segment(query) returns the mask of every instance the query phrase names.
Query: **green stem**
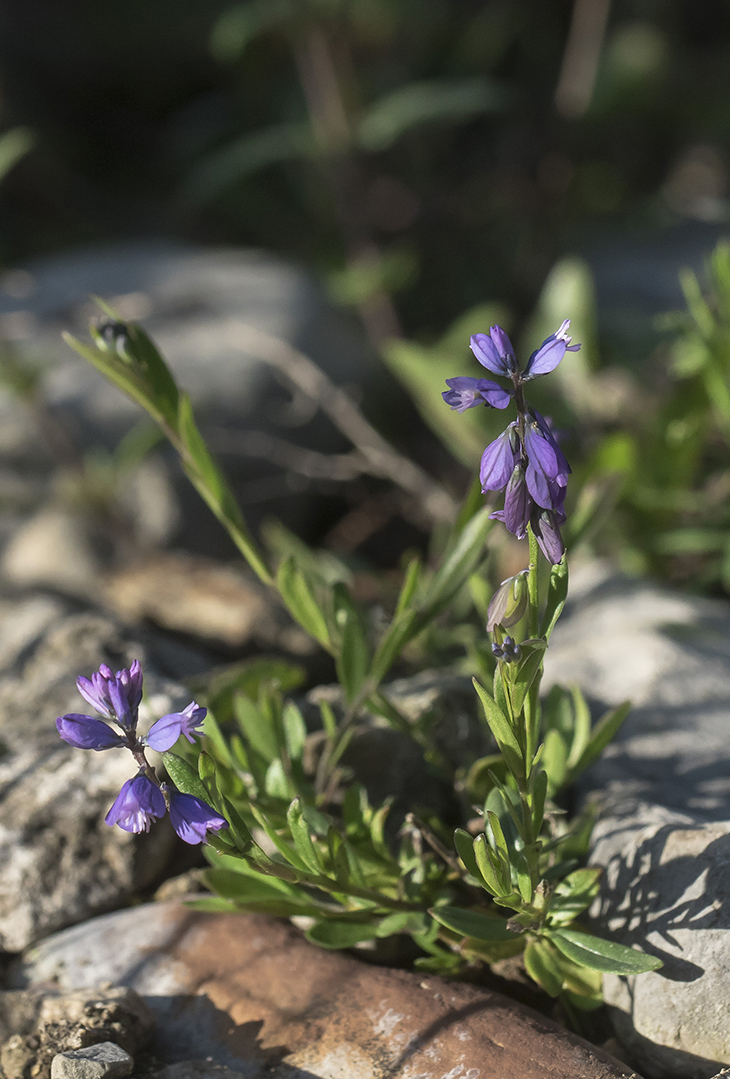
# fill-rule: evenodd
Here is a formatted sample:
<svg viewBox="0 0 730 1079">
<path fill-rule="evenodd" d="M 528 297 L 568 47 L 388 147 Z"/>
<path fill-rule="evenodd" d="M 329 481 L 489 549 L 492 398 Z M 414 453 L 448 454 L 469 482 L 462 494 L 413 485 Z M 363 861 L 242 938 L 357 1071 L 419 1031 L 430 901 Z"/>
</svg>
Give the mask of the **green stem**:
<svg viewBox="0 0 730 1079">
<path fill-rule="evenodd" d="M 528 590 L 528 637 L 532 638 L 538 636 L 539 618 L 538 570 L 539 547 L 532 528 L 529 524 L 527 530 L 529 545 Z"/>
</svg>

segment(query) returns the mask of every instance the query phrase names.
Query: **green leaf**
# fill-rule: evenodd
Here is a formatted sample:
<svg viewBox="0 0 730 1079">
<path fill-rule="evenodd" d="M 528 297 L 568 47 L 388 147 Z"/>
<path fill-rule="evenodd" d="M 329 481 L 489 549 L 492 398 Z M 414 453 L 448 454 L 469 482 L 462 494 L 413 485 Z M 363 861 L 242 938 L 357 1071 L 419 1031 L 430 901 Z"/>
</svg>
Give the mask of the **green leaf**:
<svg viewBox="0 0 730 1079">
<path fill-rule="evenodd" d="M 378 926 L 372 923 L 345 921 L 339 921 L 335 919 L 327 919 L 318 922 L 305 933 L 306 939 L 322 947 L 334 950 L 349 948 L 360 942 L 374 939 L 377 935 Z"/>
<path fill-rule="evenodd" d="M 615 708 L 608 711 L 598 722 L 593 729 L 588 744 L 575 765 L 570 770 L 565 782 L 571 782 L 582 772 L 597 760 L 605 748 L 613 739 L 628 715 L 631 707 L 631 702 L 627 700 Z"/>
<path fill-rule="evenodd" d="M 234 696 L 233 704 L 234 714 L 239 727 L 248 743 L 268 764 L 279 755 L 280 749 L 274 727 L 247 696 L 240 692 Z"/>
<path fill-rule="evenodd" d="M 525 699 L 535 679 L 542 669 L 546 644 L 542 639 L 523 641 L 521 646 L 523 657 L 513 670 L 509 671 L 509 677 L 508 685 L 513 715 L 517 716 L 521 713 Z"/>
<path fill-rule="evenodd" d="M 321 875 L 323 868 L 321 860 L 311 838 L 308 824 L 303 816 L 301 799 L 297 797 L 291 803 L 287 812 L 287 820 L 297 852 L 310 870 L 316 875 Z"/>
<path fill-rule="evenodd" d="M 480 834 L 473 841 L 474 854 L 480 877 L 484 880 L 489 891 L 496 896 L 501 896 L 510 892 L 511 886 L 503 865 L 498 855 L 493 852 L 488 843 L 486 835 Z"/>
<path fill-rule="evenodd" d="M 661 960 L 632 948 L 571 929 L 559 929 L 548 933 L 549 938 L 565 956 L 577 963 L 600 972 L 627 976 L 657 970 L 663 965 Z"/>
<path fill-rule="evenodd" d="M 382 151 L 388 149 L 405 133 L 418 126 L 439 121 L 453 123 L 462 122 L 485 112 L 494 112 L 504 107 L 507 97 L 505 90 L 490 80 L 478 77 L 465 79 L 440 79 L 410 83 L 377 100 L 364 115 L 357 133 L 358 140 L 363 149 L 370 151 Z"/>
<path fill-rule="evenodd" d="M 447 555 L 443 564 L 436 572 L 430 582 L 424 598 L 421 617 L 429 620 L 442 610 L 475 570 L 485 553 L 485 541 L 494 524 L 490 517 L 490 507 L 484 507 L 471 518 L 458 536 L 455 543 Z"/>
<path fill-rule="evenodd" d="M 454 844 L 458 855 L 465 867 L 467 871 L 473 879 L 480 882 L 481 876 L 476 861 L 473 844 L 473 838 L 468 832 L 460 828 L 456 828 L 454 835 Z"/>
<path fill-rule="evenodd" d="M 539 835 L 542 827 L 544 816 L 544 810 L 548 786 L 548 777 L 547 773 L 544 769 L 534 770 L 534 768 L 531 776 L 533 784 L 533 826 L 536 835 Z"/>
<path fill-rule="evenodd" d="M 305 745 L 307 733 L 305 722 L 299 709 L 293 702 L 289 701 L 284 708 L 282 719 L 287 750 L 291 760 L 299 760 L 302 756 Z"/>
<path fill-rule="evenodd" d="M 528 942 L 524 952 L 524 965 L 531 978 L 547 992 L 549 996 L 556 998 L 560 993 L 563 986 L 563 977 L 556 959 L 555 950 L 544 938 Z"/>
<path fill-rule="evenodd" d="M 325 617 L 317 602 L 306 578 L 297 565 L 294 559 L 291 555 L 281 563 L 277 572 L 277 585 L 284 601 L 296 621 L 328 650 L 331 648 L 330 637 Z"/>
<path fill-rule="evenodd" d="M 422 563 L 420 557 L 416 554 L 409 562 L 404 577 L 394 614 L 394 621 L 410 606 L 421 578 L 422 570 Z"/>
<path fill-rule="evenodd" d="M 375 682 L 379 683 L 385 676 L 392 665 L 399 656 L 405 646 L 423 627 L 423 622 L 416 610 L 409 609 L 396 616 L 381 639 L 376 650 L 371 666 L 371 673 Z"/>
<path fill-rule="evenodd" d="M 490 942 L 501 942 L 514 940 L 515 934 L 506 928 L 506 919 L 474 910 L 450 906 L 441 906 L 429 909 L 429 914 L 444 927 L 462 936 Z"/>
<path fill-rule="evenodd" d="M 0 182 L 11 170 L 36 144 L 36 136 L 29 128 L 17 127 L 4 132 L 0 138 Z"/>
<path fill-rule="evenodd" d="M 514 733 L 507 719 L 494 701 L 477 680 L 473 678 L 473 683 L 481 700 L 486 720 L 493 735 L 511 771 L 516 775 L 524 775 L 524 767 L 521 750 Z"/>
<path fill-rule="evenodd" d="M 562 785 L 565 778 L 567 767 L 567 749 L 564 738 L 559 731 L 553 728 L 546 732 L 542 759 L 542 764 L 547 774 L 551 793 L 557 791 Z"/>
<path fill-rule="evenodd" d="M 275 758 L 268 766 L 266 773 L 264 786 L 267 794 L 271 797 L 288 801 L 294 793 L 291 784 L 283 766 L 281 759 Z"/>
<path fill-rule="evenodd" d="M 196 771 L 186 760 L 169 751 L 162 754 L 162 759 L 169 776 L 176 788 L 183 793 L 193 795 L 209 804 L 211 796 Z"/>
<path fill-rule="evenodd" d="M 600 868 L 592 867 L 579 869 L 571 873 L 557 884 L 549 899 L 548 906 L 548 920 L 552 926 L 566 925 L 575 920 L 583 911 L 589 907 L 599 890 Z"/>
<path fill-rule="evenodd" d="M 340 682 L 344 688 L 347 701 L 351 703 L 356 697 L 368 673 L 369 659 L 369 650 L 365 628 L 361 614 L 353 602 L 345 585 L 339 581 L 333 588 L 333 601 L 335 625 L 340 634 L 341 646 L 337 662 L 337 669 Z"/>
<path fill-rule="evenodd" d="M 567 596 L 569 575 L 567 558 L 564 554 L 561 562 L 551 567 L 546 606 L 542 618 L 541 636 L 548 640 L 564 608 Z"/>
<path fill-rule="evenodd" d="M 257 806 L 251 805 L 251 812 L 258 822 L 262 826 L 268 837 L 283 857 L 298 873 L 310 876 L 311 872 L 309 867 L 297 850 L 285 839 L 281 837 L 266 817 Z M 271 871 L 271 867 L 265 863 L 273 863 L 274 859 L 265 854 L 266 862 L 261 865 L 267 872 Z M 256 847 L 254 846 L 251 853 L 252 857 L 258 860 Z M 284 880 L 293 878 L 285 876 Z"/>
<path fill-rule="evenodd" d="M 591 723 L 590 710 L 580 687 L 576 684 L 571 687 L 574 723 L 573 728 L 573 735 L 567 762 L 568 769 L 573 768 L 577 763 L 586 749 L 590 741 L 591 731 Z"/>
<path fill-rule="evenodd" d="M 206 155 L 188 174 L 182 190 L 184 200 L 194 204 L 204 204 L 214 199 L 245 178 L 267 167 L 310 155 L 314 147 L 311 128 L 308 123 L 285 122 L 243 135 L 224 146 Z"/>
<path fill-rule="evenodd" d="M 249 0 L 226 9 L 215 23 L 210 39 L 210 51 L 214 58 L 221 63 L 231 62 L 239 58 L 250 42 L 263 33 L 283 25 L 292 14 L 291 5 L 285 0 Z"/>
</svg>

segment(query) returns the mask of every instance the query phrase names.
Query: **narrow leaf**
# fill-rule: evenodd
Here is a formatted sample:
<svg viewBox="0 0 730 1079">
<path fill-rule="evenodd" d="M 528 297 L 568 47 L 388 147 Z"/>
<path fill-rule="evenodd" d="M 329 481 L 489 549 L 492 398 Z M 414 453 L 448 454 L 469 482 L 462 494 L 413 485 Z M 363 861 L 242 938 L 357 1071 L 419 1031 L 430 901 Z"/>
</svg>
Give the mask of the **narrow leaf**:
<svg viewBox="0 0 730 1079">
<path fill-rule="evenodd" d="M 297 852 L 311 871 L 316 874 L 321 874 L 323 869 L 321 860 L 310 836 L 309 826 L 303 816 L 300 797 L 292 801 L 287 812 L 287 820 Z"/>
<path fill-rule="evenodd" d="M 309 584 L 291 555 L 281 563 L 277 572 L 277 584 L 283 599 L 292 615 L 300 625 L 326 648 L 330 649 L 330 636 L 325 617 L 317 603 Z"/>
<path fill-rule="evenodd" d="M 663 965 L 661 960 L 629 947 L 570 929 L 560 929 L 549 932 L 549 938 L 562 953 L 575 962 L 594 970 L 617 975 L 630 975 L 657 970 Z"/>
<path fill-rule="evenodd" d="M 507 719 L 492 698 L 476 679 L 473 679 L 473 683 L 481 700 L 486 720 L 511 771 L 517 775 L 523 775 L 524 767 L 521 750 L 514 733 Z"/>
<path fill-rule="evenodd" d="M 474 910 L 470 910 L 452 906 L 442 906 L 430 909 L 429 914 L 444 927 L 462 936 L 490 942 L 501 942 L 514 940 L 515 935 L 506 926 L 506 919 Z"/>
<path fill-rule="evenodd" d="M 541 636 L 548 640 L 564 608 L 567 596 L 569 575 L 567 558 L 564 554 L 561 562 L 551 568 L 546 605 L 541 624 Z"/>
<path fill-rule="evenodd" d="M 577 763 L 570 771 L 567 780 L 571 782 L 583 771 L 597 760 L 605 748 L 613 739 L 628 715 L 631 707 L 631 702 L 627 700 L 620 705 L 606 713 L 598 722 L 592 731 L 589 743 Z"/>
</svg>

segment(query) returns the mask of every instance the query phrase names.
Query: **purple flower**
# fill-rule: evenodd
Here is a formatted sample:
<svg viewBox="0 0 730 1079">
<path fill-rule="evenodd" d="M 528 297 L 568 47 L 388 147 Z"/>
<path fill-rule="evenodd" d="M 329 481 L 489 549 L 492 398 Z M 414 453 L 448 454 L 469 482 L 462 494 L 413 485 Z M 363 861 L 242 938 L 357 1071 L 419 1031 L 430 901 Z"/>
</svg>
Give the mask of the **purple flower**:
<svg viewBox="0 0 730 1079">
<path fill-rule="evenodd" d="M 559 528 L 560 516 L 565 520 L 565 515 L 543 509 L 536 508 L 531 519 L 531 526 L 541 550 L 550 563 L 556 565 L 561 561 L 565 548 Z"/>
<path fill-rule="evenodd" d="M 526 535 L 527 526 L 529 522 L 533 504 L 528 492 L 525 471 L 522 465 L 518 464 L 515 468 L 506 487 L 503 515 L 503 521 L 508 530 L 521 539 Z"/>
<path fill-rule="evenodd" d="M 193 700 L 182 712 L 165 715 L 154 723 L 142 741 L 148 747 L 159 752 L 164 752 L 170 749 L 182 733 L 192 745 L 196 734 L 200 733 L 200 728 L 207 713 L 207 709 L 198 705 Z"/>
<path fill-rule="evenodd" d="M 141 772 L 132 779 L 124 783 L 118 796 L 105 818 L 106 824 L 110 826 L 116 824 L 125 831 L 136 833 L 148 832 L 153 819 L 163 817 L 166 810 L 165 799 L 159 787 L 145 773 Z"/>
<path fill-rule="evenodd" d="M 496 325 L 490 328 L 489 334 L 479 333 L 472 336 L 470 340 L 470 347 L 477 360 L 486 368 L 496 374 L 509 378 L 518 369 L 513 348 L 508 336 L 500 326 Z"/>
<path fill-rule="evenodd" d="M 578 351 L 581 345 L 570 345 L 572 338 L 566 334 L 570 324 L 570 320 L 566 319 L 561 325 L 557 332 L 549 336 L 543 343 L 530 357 L 522 376 L 525 381 L 552 372 L 559 364 L 567 351 Z"/>
<path fill-rule="evenodd" d="M 478 379 L 465 376 L 460 376 L 445 380 L 450 389 L 442 392 L 443 399 L 452 409 L 461 413 L 470 408 L 481 405 L 502 409 L 506 408 L 511 398 L 511 393 L 492 381 L 485 379 Z"/>
<path fill-rule="evenodd" d="M 531 496 L 538 505 L 546 509 L 554 509 L 553 487 L 551 491 L 551 481 L 561 487 L 567 482 L 567 476 L 564 476 L 555 448 L 542 434 L 537 425 L 529 422 L 525 424 L 524 442 L 527 459 L 526 478 L 527 486 Z M 564 477 L 564 483 L 559 483 Z"/>
<path fill-rule="evenodd" d="M 97 751 L 124 745 L 126 741 L 103 721 L 83 714 L 70 713 L 56 719 L 56 724 L 60 737 L 72 746 L 77 748 L 88 749 Z"/>
<path fill-rule="evenodd" d="M 168 794 L 170 806 L 170 819 L 177 834 L 184 842 L 193 845 L 206 841 L 206 834 L 209 829 L 215 831 L 229 827 L 229 823 L 205 802 L 191 795 L 181 793 L 170 788 L 165 788 Z"/>
<path fill-rule="evenodd" d="M 101 664 L 98 672 L 94 673 L 90 679 L 80 676 L 77 680 L 77 687 L 82 696 L 102 715 L 108 719 L 117 719 L 123 727 L 130 729 L 136 725 L 138 708 L 142 697 L 142 684 L 143 678 L 141 666 L 138 660 L 134 660 L 129 669 L 124 668 L 115 674 L 107 664 Z"/>
<path fill-rule="evenodd" d="M 517 424 L 513 421 L 500 436 L 487 446 L 481 458 L 480 479 L 482 490 L 500 490 L 506 486 L 517 462 L 519 453 L 518 449 Z"/>
</svg>

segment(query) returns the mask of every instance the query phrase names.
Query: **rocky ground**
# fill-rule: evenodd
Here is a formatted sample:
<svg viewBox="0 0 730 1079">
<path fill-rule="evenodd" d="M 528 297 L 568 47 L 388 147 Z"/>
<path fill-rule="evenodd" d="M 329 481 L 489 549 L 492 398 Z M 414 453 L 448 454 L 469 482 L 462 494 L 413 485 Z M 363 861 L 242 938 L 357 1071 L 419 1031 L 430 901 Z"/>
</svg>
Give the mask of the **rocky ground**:
<svg viewBox="0 0 730 1079">
<path fill-rule="evenodd" d="M 455 984 L 314 949 L 293 926 L 256 916 L 203 915 L 181 905 L 178 896 L 196 887 L 195 858 L 164 822 L 138 837 L 104 826 L 103 817 L 130 769 L 123 750 L 89 756 L 58 741 L 54 717 L 79 707 L 74 677 L 105 662 L 118 666 L 142 659 L 151 711 L 158 715 L 190 700 L 185 683 L 232 650 L 272 648 L 317 669 L 307 642 L 244 572 L 201 553 L 209 538 L 199 510 L 192 514 L 166 458 L 137 467 L 104 531 L 84 503 L 70 496 L 39 436 L 40 412 L 5 395 L 0 403 L 0 763 L 0 947 L 5 977 L 0 996 L 0 1069 L 4 1079 L 238 1079 L 492 1079 L 712 1079 L 730 1062 L 728 948 L 730 868 L 730 605 L 678 596 L 593 563 L 574 573 L 568 608 L 550 646 L 546 681 L 579 682 L 596 711 L 631 696 L 635 707 L 618 741 L 585 780 L 579 798 L 599 797 L 592 861 L 605 867 L 601 896 L 590 914 L 602 932 L 661 956 L 663 970 L 633 979 L 604 979 L 615 1034 L 599 1049 L 514 998 L 522 990 L 506 976 L 488 987 Z M 234 310 L 305 346 L 337 379 L 359 378 L 365 366 L 356 350 L 336 352 L 330 314 L 297 270 L 247 254 L 204 266 L 188 252 L 135 252 L 126 257 L 65 260 L 38 271 L 31 295 L 5 304 L 19 340 L 53 353 L 57 321 L 86 317 L 79 291 L 100 291 L 156 313 L 157 325 L 211 424 L 236 429 L 238 410 L 263 412 L 260 363 L 236 368 L 215 328 Z M 455 760 L 481 738 L 470 688 L 450 674 L 427 672 L 387 688 L 405 714 L 434 713 L 433 735 Z M 55 359 L 46 382 L 52 407 L 87 448 L 103 433 L 130 431 L 135 416 L 74 360 Z M 403 739 L 361 731 L 350 748 L 375 801 L 397 786 L 403 797 L 429 782 Z M 182 521 L 186 550 L 165 550 Z M 200 377 L 202 339 L 210 380 Z M 333 448 L 316 431 L 311 446 Z M 254 480 L 240 474 L 239 494 Z M 309 699 L 333 692 L 323 685 Z"/>
</svg>

